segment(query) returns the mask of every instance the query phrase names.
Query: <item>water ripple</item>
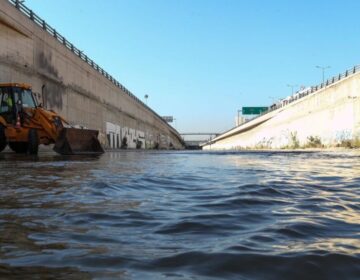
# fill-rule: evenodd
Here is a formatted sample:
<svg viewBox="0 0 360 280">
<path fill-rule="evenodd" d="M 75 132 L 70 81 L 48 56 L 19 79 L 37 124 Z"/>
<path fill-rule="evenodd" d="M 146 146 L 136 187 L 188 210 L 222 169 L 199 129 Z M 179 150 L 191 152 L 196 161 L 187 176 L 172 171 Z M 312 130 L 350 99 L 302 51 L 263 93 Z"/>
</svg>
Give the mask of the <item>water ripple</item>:
<svg viewBox="0 0 360 280">
<path fill-rule="evenodd" d="M 68 157 L 45 154 L 36 159 L 7 153 L 0 153 L 0 278 L 93 279 L 283 279 L 360 279 L 360 151 L 318 152 L 214 152 L 122 151 L 108 153 L 101 157 Z"/>
</svg>

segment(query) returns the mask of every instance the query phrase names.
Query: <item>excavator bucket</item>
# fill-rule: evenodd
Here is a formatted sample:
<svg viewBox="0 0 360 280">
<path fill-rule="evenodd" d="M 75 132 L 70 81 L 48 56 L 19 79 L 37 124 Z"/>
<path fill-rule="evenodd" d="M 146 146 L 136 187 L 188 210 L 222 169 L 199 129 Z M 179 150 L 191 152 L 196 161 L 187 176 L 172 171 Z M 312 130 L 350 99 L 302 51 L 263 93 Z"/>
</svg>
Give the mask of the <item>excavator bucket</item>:
<svg viewBox="0 0 360 280">
<path fill-rule="evenodd" d="M 83 129 L 71 128 L 63 128 L 59 135 L 54 147 L 54 151 L 60 154 L 65 155 L 91 154 L 100 154 L 105 153 L 97 137 L 99 132 L 96 130 Z"/>
</svg>

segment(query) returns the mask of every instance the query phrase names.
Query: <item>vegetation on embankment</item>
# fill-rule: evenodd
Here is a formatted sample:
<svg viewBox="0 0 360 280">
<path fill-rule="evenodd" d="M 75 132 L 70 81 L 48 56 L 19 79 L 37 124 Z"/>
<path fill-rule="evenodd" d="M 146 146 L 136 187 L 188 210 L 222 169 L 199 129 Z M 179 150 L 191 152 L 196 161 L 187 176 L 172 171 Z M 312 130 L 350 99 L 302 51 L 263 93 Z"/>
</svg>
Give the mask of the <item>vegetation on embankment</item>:
<svg viewBox="0 0 360 280">
<path fill-rule="evenodd" d="M 331 149 L 335 148 L 356 149 L 360 149 L 360 137 L 358 137 L 351 139 L 342 140 L 338 143 L 334 145 L 327 145 L 323 144 L 321 138 L 318 136 L 311 136 L 307 137 L 307 142 L 301 145 L 296 132 L 291 132 L 289 139 L 289 144 L 281 147 L 280 150 L 315 149 Z M 235 150 L 275 150 L 271 147 L 271 143 L 266 143 L 262 142 L 253 147 L 236 147 Z"/>
</svg>

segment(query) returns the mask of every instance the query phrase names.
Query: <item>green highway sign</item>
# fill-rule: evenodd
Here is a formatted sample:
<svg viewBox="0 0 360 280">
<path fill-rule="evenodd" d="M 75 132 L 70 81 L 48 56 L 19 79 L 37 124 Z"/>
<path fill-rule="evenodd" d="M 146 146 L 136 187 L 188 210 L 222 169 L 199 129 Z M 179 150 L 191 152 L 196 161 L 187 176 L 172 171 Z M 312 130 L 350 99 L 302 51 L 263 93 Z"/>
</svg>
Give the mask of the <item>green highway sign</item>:
<svg viewBox="0 0 360 280">
<path fill-rule="evenodd" d="M 268 107 L 242 107 L 242 114 L 245 115 L 257 115 L 262 113 L 268 110 Z"/>
<path fill-rule="evenodd" d="M 163 116 L 162 119 L 164 119 L 166 122 L 171 123 L 175 120 L 174 119 L 173 116 Z"/>
</svg>

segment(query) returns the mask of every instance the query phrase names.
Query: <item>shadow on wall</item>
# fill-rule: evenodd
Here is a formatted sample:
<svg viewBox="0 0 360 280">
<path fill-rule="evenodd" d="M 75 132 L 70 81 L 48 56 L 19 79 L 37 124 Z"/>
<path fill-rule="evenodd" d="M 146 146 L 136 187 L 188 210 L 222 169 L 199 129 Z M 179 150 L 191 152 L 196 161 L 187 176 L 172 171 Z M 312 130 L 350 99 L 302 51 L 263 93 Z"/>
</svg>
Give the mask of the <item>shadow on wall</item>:
<svg viewBox="0 0 360 280">
<path fill-rule="evenodd" d="M 52 58 L 51 52 L 46 56 L 44 52 L 42 50 L 37 56 L 37 62 L 39 70 L 41 70 L 47 74 L 48 76 L 49 74 L 52 76 L 59 79 L 58 72 L 56 68 L 51 64 Z"/>
<path fill-rule="evenodd" d="M 62 83 L 58 71 L 54 65 L 52 56 L 51 52 L 44 50 L 46 49 L 43 44 L 38 44 L 37 47 L 36 62 L 35 66 L 38 70 L 45 78 L 44 84 L 42 88 L 43 102 L 45 107 L 49 109 L 62 110 L 63 108 L 63 95 L 66 94 L 66 87 Z"/>
<path fill-rule="evenodd" d="M 66 87 L 60 84 L 54 83 L 55 82 L 46 81 L 46 82 L 43 86 L 42 90 L 42 94 L 43 104 L 45 108 L 62 110 L 63 108 L 63 97 L 66 93 Z"/>
</svg>

